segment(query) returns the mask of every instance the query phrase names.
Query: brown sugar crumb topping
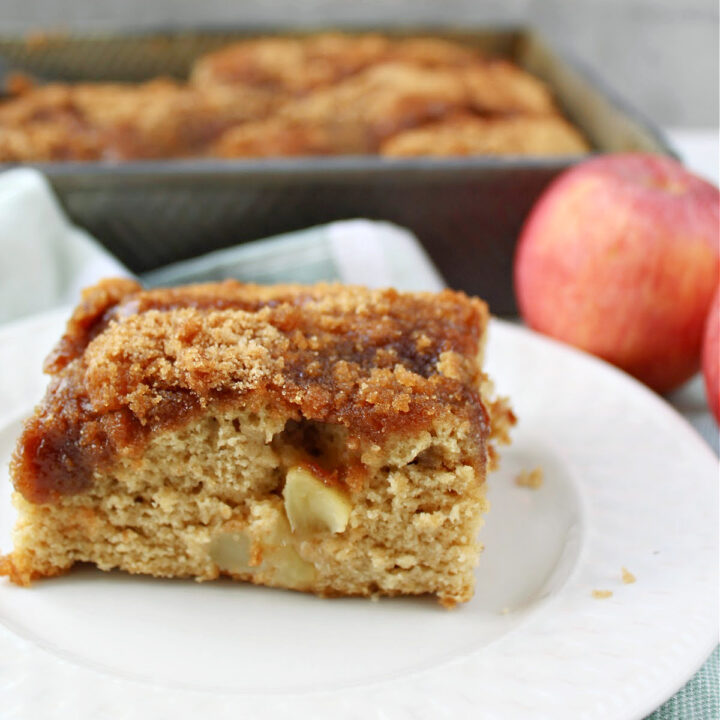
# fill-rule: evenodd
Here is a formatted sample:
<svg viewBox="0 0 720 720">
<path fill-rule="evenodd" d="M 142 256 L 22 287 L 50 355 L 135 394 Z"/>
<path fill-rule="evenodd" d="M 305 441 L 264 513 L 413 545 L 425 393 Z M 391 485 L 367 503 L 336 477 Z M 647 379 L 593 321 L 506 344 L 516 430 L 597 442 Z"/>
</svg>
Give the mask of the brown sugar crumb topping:
<svg viewBox="0 0 720 720">
<path fill-rule="evenodd" d="M 152 432 L 182 424 L 210 405 L 274 406 L 286 417 L 344 425 L 353 441 L 381 444 L 390 434 L 415 432 L 450 414 L 469 422 L 476 438 L 477 456 L 466 460 L 476 465 L 484 461 L 490 421 L 477 389 L 483 380 L 477 359 L 488 315 L 485 304 L 460 293 L 402 293 L 332 285 L 263 287 L 234 282 L 145 291 L 131 280 L 107 280 L 86 291 L 60 342 L 44 366 L 53 377 L 46 395 L 26 427 L 12 463 L 15 487 L 32 502 L 48 502 L 63 494 L 82 491 L 90 482 L 93 471 L 120 453 L 136 453 Z"/>
</svg>

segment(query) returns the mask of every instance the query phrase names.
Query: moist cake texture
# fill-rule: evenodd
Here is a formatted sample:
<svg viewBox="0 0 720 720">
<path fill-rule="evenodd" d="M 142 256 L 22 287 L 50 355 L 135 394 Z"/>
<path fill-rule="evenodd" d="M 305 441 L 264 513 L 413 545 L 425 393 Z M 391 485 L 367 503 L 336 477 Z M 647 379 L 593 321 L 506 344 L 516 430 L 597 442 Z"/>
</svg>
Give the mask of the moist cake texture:
<svg viewBox="0 0 720 720">
<path fill-rule="evenodd" d="M 19 584 L 64 572 L 79 562 L 157 576 L 208 580 L 224 575 L 249 582 L 331 595 L 434 594 L 447 606 L 472 597 L 486 472 L 494 456 L 493 443 L 505 442 L 514 418 L 505 401 L 489 399 L 490 383 L 480 367 L 488 313 L 484 302 L 455 292 L 403 293 L 333 285 L 261 287 L 233 282 L 146 291 L 130 280 L 109 280 L 87 290 L 44 368 L 52 377 L 45 397 L 26 423 L 10 465 L 19 520 L 14 532 L 14 550 L 0 560 L 0 572 Z"/>
</svg>

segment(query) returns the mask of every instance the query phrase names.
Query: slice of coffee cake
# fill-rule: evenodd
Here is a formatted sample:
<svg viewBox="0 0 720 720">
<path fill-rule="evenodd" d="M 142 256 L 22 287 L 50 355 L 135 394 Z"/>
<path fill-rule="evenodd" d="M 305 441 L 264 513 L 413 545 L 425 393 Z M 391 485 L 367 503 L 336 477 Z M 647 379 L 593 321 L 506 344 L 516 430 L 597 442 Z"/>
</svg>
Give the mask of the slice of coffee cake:
<svg viewBox="0 0 720 720">
<path fill-rule="evenodd" d="M 0 572 L 19 584 L 64 572 L 77 562 L 163 577 L 192 577 L 203 581 L 225 575 L 255 583 L 331 595 L 434 594 L 447 606 L 472 597 L 481 515 L 485 511 L 484 486 L 493 437 L 503 442 L 514 419 L 503 401 L 490 401 L 481 390 L 488 385 L 480 365 L 488 315 L 485 303 L 456 292 L 404 293 L 332 285 L 263 287 L 232 282 L 148 291 L 129 280 L 109 280 L 87 290 L 45 368 L 53 378 L 43 400 L 25 426 L 10 467 L 19 517 L 12 552 L 0 560 Z"/>
</svg>

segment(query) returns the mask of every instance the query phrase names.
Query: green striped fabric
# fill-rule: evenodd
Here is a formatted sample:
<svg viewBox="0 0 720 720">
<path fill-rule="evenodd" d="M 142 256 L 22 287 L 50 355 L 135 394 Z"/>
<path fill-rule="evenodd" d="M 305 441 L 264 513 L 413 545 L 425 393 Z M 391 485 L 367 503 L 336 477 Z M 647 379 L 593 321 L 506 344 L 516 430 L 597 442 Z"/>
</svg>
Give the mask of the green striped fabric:
<svg viewBox="0 0 720 720">
<path fill-rule="evenodd" d="M 718 720 L 720 716 L 720 648 L 716 647 L 708 660 L 690 681 L 675 695 L 657 710 L 649 716 L 647 720 Z"/>
</svg>

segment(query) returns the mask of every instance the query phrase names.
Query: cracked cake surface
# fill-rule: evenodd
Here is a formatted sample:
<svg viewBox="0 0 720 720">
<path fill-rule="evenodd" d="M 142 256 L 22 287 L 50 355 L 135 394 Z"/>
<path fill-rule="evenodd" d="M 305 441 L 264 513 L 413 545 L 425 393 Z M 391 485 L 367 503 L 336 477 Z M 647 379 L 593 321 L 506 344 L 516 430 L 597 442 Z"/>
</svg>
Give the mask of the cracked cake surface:
<svg viewBox="0 0 720 720">
<path fill-rule="evenodd" d="M 445 604 L 470 599 L 478 550 L 476 536 L 485 507 L 484 482 L 494 440 L 503 442 L 514 419 L 504 400 L 490 400 L 481 364 L 488 313 L 484 302 L 456 292 L 408 293 L 329 284 L 260 286 L 234 282 L 145 291 L 131 280 L 107 280 L 86 291 L 44 368 L 52 376 L 45 398 L 25 425 L 10 467 L 20 516 L 13 551 L 0 562 L 0 570 L 19 583 L 65 571 L 78 561 L 145 574 L 210 579 L 219 575 L 326 595 L 435 593 Z"/>
</svg>

